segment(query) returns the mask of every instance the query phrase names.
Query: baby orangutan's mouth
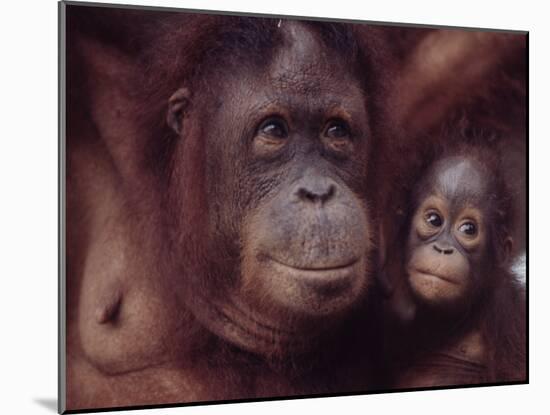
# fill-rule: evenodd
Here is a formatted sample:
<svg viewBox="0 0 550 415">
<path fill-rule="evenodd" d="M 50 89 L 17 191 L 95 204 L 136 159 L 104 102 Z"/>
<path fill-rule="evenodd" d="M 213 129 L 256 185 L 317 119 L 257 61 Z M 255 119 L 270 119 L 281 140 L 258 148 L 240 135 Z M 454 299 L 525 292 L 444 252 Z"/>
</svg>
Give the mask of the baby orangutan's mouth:
<svg viewBox="0 0 550 415">
<path fill-rule="evenodd" d="M 455 279 L 449 276 L 443 275 L 440 273 L 436 273 L 430 270 L 418 269 L 414 268 L 414 269 L 409 270 L 409 278 L 417 278 L 431 280 L 437 280 L 456 285 L 459 285 L 459 282 Z"/>
</svg>

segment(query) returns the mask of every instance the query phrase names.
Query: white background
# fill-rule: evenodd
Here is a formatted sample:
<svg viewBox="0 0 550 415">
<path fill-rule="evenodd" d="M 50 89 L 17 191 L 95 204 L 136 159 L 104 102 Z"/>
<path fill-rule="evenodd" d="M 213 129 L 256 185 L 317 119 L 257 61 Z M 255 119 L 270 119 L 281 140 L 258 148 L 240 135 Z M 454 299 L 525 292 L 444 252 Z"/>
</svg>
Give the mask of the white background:
<svg viewBox="0 0 550 415">
<path fill-rule="evenodd" d="M 57 5 L 55 0 L 12 0 L 2 2 L 0 14 L 0 190 L 0 376 L 1 382 L 0 413 L 54 413 L 57 388 Z M 550 368 L 548 364 L 550 352 L 548 329 L 550 294 L 546 261 L 548 226 L 548 186 L 549 94 L 548 82 L 550 78 L 548 32 L 550 14 L 543 6 L 545 2 L 465 1 L 382 1 L 340 0 L 334 2 L 279 0 L 269 2 L 205 0 L 190 1 L 130 0 L 135 4 L 361 19 L 370 20 L 530 30 L 530 191 L 529 210 L 531 226 L 530 233 L 530 385 L 456 390 L 256 403 L 143 411 L 138 413 L 241 414 L 269 413 L 394 413 L 398 411 L 427 414 L 445 413 L 452 414 L 478 413 L 483 410 L 498 414 L 539 413 L 548 410 Z"/>
</svg>

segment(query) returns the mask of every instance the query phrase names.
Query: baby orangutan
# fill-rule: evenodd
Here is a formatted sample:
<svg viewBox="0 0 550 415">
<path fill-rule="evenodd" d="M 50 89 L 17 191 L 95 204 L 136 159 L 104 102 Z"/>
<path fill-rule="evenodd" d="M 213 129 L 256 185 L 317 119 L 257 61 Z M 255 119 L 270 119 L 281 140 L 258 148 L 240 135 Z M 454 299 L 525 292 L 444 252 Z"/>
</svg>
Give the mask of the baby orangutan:
<svg viewBox="0 0 550 415">
<path fill-rule="evenodd" d="M 411 198 L 407 206 L 408 214 L 396 240 L 387 251 L 387 259 L 381 277 L 391 292 L 386 307 L 388 333 L 385 348 L 392 372 L 389 386 L 399 388 L 424 387 L 519 381 L 526 381 L 525 332 L 526 324 L 524 290 L 516 283 L 510 270 L 513 213 L 511 197 L 499 171 L 499 160 L 493 153 L 477 147 L 469 146 L 439 158 L 427 169 L 411 191 Z"/>
</svg>

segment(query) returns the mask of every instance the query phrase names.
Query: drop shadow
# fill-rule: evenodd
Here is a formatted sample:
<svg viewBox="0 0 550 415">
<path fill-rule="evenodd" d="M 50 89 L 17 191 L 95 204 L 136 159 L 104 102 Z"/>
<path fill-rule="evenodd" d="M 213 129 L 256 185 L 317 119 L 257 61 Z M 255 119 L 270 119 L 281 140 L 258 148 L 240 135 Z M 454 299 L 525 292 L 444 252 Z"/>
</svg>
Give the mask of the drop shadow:
<svg viewBox="0 0 550 415">
<path fill-rule="evenodd" d="M 36 398 L 35 397 L 34 402 L 45 408 L 54 412 L 57 413 L 57 399 L 53 398 Z"/>
</svg>

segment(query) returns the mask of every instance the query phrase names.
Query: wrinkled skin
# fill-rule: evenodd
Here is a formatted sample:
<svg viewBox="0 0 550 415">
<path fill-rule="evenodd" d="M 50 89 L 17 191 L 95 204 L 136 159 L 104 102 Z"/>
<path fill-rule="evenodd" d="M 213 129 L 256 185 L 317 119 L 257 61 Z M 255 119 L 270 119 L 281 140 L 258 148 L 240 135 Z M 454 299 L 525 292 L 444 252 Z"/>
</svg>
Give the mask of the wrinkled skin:
<svg viewBox="0 0 550 415">
<path fill-rule="evenodd" d="M 412 292 L 420 302 L 441 307 L 445 309 L 465 307 L 476 299 L 479 288 L 483 286 L 482 275 L 484 260 L 487 255 L 486 245 L 487 221 L 490 216 L 490 209 L 486 196 L 489 184 L 479 163 L 459 157 L 443 159 L 435 165 L 432 172 L 428 176 L 434 181 L 426 180 L 418 185 L 421 190 L 417 196 L 417 200 L 421 201 L 412 219 L 412 228 L 409 236 L 407 250 L 409 254 L 407 265 L 407 273 Z"/>
<path fill-rule="evenodd" d="M 366 174 L 365 168 L 369 127 L 363 96 L 359 85 L 338 62 L 338 58 L 323 55 L 320 43 L 307 31 L 296 24 L 284 23 L 290 26 L 288 33 L 290 47 L 277 53 L 266 73 L 241 72 L 224 80 L 219 91 L 219 99 L 210 125 L 205 132 L 207 167 L 207 206 L 211 210 L 207 226 L 211 248 L 223 252 L 236 252 L 242 248 L 241 255 L 229 257 L 226 265 L 219 264 L 222 272 L 209 275 L 215 282 L 212 291 L 202 292 L 208 305 L 191 305 L 198 319 L 213 331 L 244 348 L 265 353 L 285 353 L 287 348 L 304 348 L 320 330 L 325 330 L 336 319 L 347 312 L 363 295 L 368 282 L 366 273 L 371 233 L 366 203 L 355 193 Z M 220 313 L 226 317 L 223 322 L 212 313 Z M 181 139 L 185 139 L 185 115 Z M 194 290 L 188 294 L 194 297 L 201 291 Z"/>
<path fill-rule="evenodd" d="M 396 260 L 390 273 L 401 273 L 386 304 L 388 313 L 387 358 L 393 374 L 388 385 L 399 388 L 427 387 L 525 380 L 525 339 L 524 292 L 515 283 L 508 270 L 512 241 L 509 236 L 512 231 L 499 217 L 508 207 L 503 205 L 506 193 L 497 181 L 500 173 L 477 154 L 479 149 L 466 147 L 462 153 L 445 157 L 435 162 L 418 182 L 412 194 L 412 211 L 402 254 L 402 262 Z M 398 340 L 408 347 L 399 347 Z"/>
</svg>

